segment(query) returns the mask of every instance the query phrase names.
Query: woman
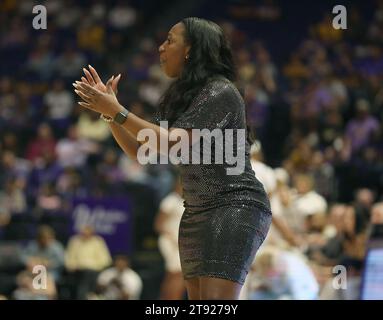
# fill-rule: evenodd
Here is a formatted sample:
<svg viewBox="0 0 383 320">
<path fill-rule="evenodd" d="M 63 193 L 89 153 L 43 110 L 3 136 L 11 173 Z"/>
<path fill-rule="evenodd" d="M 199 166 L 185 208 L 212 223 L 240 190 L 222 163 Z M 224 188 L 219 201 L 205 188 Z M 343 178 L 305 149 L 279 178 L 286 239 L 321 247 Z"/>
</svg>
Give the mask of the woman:
<svg viewBox="0 0 383 320">
<path fill-rule="evenodd" d="M 86 77 L 74 84 L 76 93 L 84 100 L 80 105 L 100 113 L 110 124 L 113 135 L 123 150 L 130 156 L 137 157 L 137 151 L 140 145 L 136 136 L 142 129 L 149 129 L 156 133 L 157 143 L 163 139 L 168 140 L 169 134 L 182 136 L 185 129 L 191 141 L 196 142 L 191 137 L 191 129 L 225 129 L 246 130 L 245 109 L 243 100 L 233 83 L 235 76 L 232 54 L 220 27 L 209 21 L 196 18 L 186 18 L 172 27 L 165 42 L 159 48 L 161 66 L 166 75 L 176 79 L 163 96 L 156 123 L 150 123 L 129 112 L 118 103 L 115 93 L 120 76 L 109 79 L 105 88 L 94 69 L 84 70 Z M 183 194 L 185 210 L 180 224 L 179 237 L 180 260 L 189 299 L 237 299 L 256 252 L 267 234 L 271 221 L 269 201 L 261 183 L 256 179 L 249 160 L 249 144 L 247 140 L 242 149 L 234 142 L 234 148 L 238 147 L 237 153 L 243 153 L 245 165 L 243 172 L 235 175 L 228 175 L 226 169 L 232 166 L 226 162 L 222 164 L 183 164 L 179 165 L 183 186 Z M 157 120 L 167 120 L 169 129 L 160 128 Z M 159 143 L 150 146 L 162 154 L 168 151 L 156 148 Z"/>
</svg>

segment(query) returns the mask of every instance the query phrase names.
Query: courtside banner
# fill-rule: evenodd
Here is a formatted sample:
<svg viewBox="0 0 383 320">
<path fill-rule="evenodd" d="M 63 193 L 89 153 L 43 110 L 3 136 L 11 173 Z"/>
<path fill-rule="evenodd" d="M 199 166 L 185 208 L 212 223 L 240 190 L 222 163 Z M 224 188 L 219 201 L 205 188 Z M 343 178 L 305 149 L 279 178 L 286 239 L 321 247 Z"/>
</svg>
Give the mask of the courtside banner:
<svg viewBox="0 0 383 320">
<path fill-rule="evenodd" d="M 92 226 L 97 234 L 103 237 L 107 244 L 112 255 L 120 253 L 130 254 L 132 247 L 132 238 L 131 234 L 132 222 L 132 208 L 130 200 L 126 197 L 105 197 L 101 198 L 75 198 L 72 203 L 71 224 L 70 230 L 72 235 L 79 232 L 80 228 L 86 225 Z"/>
</svg>

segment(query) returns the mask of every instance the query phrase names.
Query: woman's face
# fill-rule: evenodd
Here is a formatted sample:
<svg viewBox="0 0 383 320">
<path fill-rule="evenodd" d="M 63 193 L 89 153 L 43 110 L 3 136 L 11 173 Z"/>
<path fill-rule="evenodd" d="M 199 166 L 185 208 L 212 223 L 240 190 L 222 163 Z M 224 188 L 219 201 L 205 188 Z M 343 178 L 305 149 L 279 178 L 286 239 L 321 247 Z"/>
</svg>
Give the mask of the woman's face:
<svg viewBox="0 0 383 320">
<path fill-rule="evenodd" d="M 190 49 L 190 46 L 185 43 L 184 34 L 185 29 L 183 23 L 178 23 L 170 29 L 167 38 L 163 44 L 159 47 L 160 60 L 160 64 L 162 69 L 168 77 L 174 78 L 179 77 L 182 71 L 187 56 Z"/>
</svg>

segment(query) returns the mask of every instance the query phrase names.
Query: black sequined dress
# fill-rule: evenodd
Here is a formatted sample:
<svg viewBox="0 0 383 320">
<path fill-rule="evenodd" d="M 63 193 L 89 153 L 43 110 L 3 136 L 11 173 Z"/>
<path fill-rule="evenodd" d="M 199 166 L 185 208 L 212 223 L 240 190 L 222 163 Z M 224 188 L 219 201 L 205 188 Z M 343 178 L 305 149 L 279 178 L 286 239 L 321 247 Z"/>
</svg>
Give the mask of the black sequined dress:
<svg viewBox="0 0 383 320">
<path fill-rule="evenodd" d="M 236 174 L 228 174 L 227 169 L 238 165 L 224 163 L 214 164 L 215 154 L 212 150 L 212 164 L 180 164 L 179 168 L 183 187 L 183 196 L 185 209 L 181 220 L 179 232 L 179 247 L 182 270 L 185 279 L 201 276 L 219 277 L 243 284 L 256 253 L 266 236 L 271 223 L 271 213 L 269 201 L 262 185 L 256 178 L 250 164 L 249 153 L 250 146 L 248 142 L 238 143 L 234 135 L 234 150 L 243 155 L 243 168 Z M 233 83 L 225 78 L 217 78 L 205 85 L 186 111 L 171 125 L 175 128 L 194 129 L 223 129 L 244 130 L 246 126 L 244 101 Z M 218 147 L 224 150 L 227 146 L 224 139 L 223 144 Z M 211 148 L 215 148 L 214 139 Z M 207 150 L 201 146 L 200 150 Z"/>
</svg>

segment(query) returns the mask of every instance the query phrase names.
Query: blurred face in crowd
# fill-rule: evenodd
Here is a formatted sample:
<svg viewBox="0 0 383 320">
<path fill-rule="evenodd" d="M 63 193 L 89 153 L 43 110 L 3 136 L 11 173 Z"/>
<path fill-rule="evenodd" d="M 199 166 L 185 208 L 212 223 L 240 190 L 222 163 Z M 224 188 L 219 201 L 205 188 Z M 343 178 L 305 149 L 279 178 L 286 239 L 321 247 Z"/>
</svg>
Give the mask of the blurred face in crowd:
<svg viewBox="0 0 383 320">
<path fill-rule="evenodd" d="M 42 228 L 39 232 L 37 239 L 38 242 L 41 247 L 46 247 L 54 240 L 54 236 L 53 231 L 48 228 Z"/>
<path fill-rule="evenodd" d="M 355 226 L 356 222 L 355 211 L 353 207 L 351 206 L 347 206 L 344 213 L 344 230 L 347 234 L 352 235 L 355 233 Z"/>
<path fill-rule="evenodd" d="M 298 193 L 300 194 L 304 194 L 312 190 L 313 186 L 313 182 L 311 177 L 304 175 L 298 175 L 295 180 L 295 187 Z"/>
<path fill-rule="evenodd" d="M 86 239 L 90 239 L 93 236 L 94 232 L 93 228 L 90 226 L 85 226 L 81 229 L 80 233 L 81 237 L 86 240 Z"/>
<path fill-rule="evenodd" d="M 129 267 L 129 262 L 127 258 L 123 256 L 119 256 L 115 258 L 115 265 L 116 269 L 120 271 L 124 271 L 125 269 Z"/>
<path fill-rule="evenodd" d="M 164 72 L 168 76 L 172 78 L 176 78 L 180 76 L 186 60 L 186 57 L 191 47 L 186 43 L 184 36 L 185 29 L 183 23 L 178 23 L 170 29 L 167 38 L 163 44 L 159 47 L 160 61 L 161 67 Z"/>
<path fill-rule="evenodd" d="M 52 133 L 51 128 L 48 124 L 44 123 L 38 127 L 38 136 L 43 139 L 47 139 L 51 137 L 52 137 Z"/>
<path fill-rule="evenodd" d="M 371 223 L 374 224 L 383 224 L 383 202 L 381 202 L 374 205 L 371 212 Z"/>
<path fill-rule="evenodd" d="M 368 189 L 360 189 L 362 190 L 358 190 L 356 197 L 356 201 L 361 205 L 366 208 L 370 208 L 372 205 L 374 201 L 374 195 L 372 191 Z"/>
<path fill-rule="evenodd" d="M 60 80 L 56 80 L 55 82 L 54 80 L 53 87 L 53 91 L 54 91 L 58 92 L 63 90 L 64 88 L 64 83 Z"/>
<path fill-rule="evenodd" d="M 252 267 L 256 272 L 262 279 L 262 283 L 270 289 L 277 292 L 279 288 L 283 289 L 285 280 L 284 275 L 285 266 L 278 258 L 281 252 L 278 248 L 269 246 L 271 247 L 265 249 L 259 254 Z"/>
<path fill-rule="evenodd" d="M 75 126 L 70 126 L 68 129 L 67 133 L 67 137 L 71 140 L 76 140 L 78 138 L 78 134 L 77 129 Z"/>
<path fill-rule="evenodd" d="M 13 152 L 9 151 L 5 151 L 3 154 L 2 161 L 3 165 L 6 167 L 10 168 L 15 164 L 16 158 Z"/>
<path fill-rule="evenodd" d="M 344 215 L 346 207 L 343 205 L 337 204 L 333 206 L 332 207 L 329 214 L 330 222 L 336 229 L 338 233 L 342 231 L 343 231 L 343 224 Z"/>
<path fill-rule="evenodd" d="M 361 99 L 356 102 L 356 110 L 357 118 L 363 120 L 361 119 L 365 119 L 369 114 L 369 106 L 367 101 Z"/>
</svg>

